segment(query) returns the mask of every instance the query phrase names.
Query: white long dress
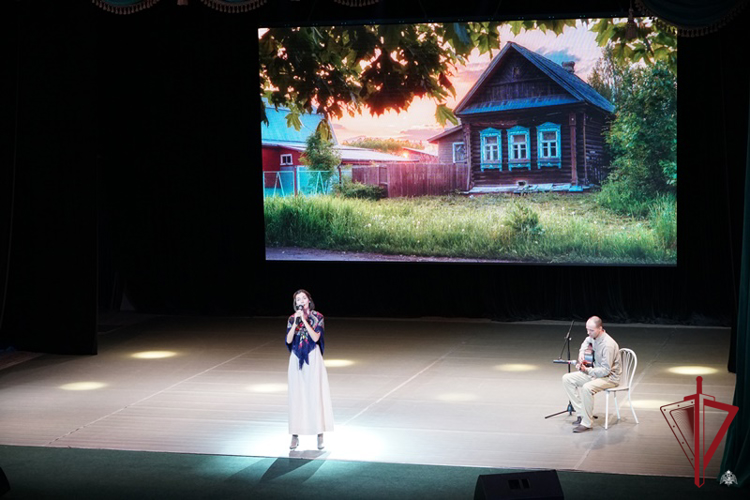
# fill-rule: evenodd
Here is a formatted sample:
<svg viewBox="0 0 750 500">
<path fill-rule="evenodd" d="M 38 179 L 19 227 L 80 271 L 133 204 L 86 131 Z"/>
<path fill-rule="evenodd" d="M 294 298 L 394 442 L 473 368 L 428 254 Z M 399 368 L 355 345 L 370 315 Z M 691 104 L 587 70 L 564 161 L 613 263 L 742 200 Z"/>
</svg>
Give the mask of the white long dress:
<svg viewBox="0 0 750 500">
<path fill-rule="evenodd" d="M 294 351 L 300 340 L 300 333 L 306 333 L 303 326 L 298 327 L 292 343 L 287 346 L 291 350 L 289 359 L 288 374 L 289 430 L 290 434 L 304 435 L 317 434 L 334 431 L 333 413 L 327 374 L 320 346 L 324 344 L 324 316 L 316 311 L 312 311 L 308 319 L 313 329 L 320 335 L 319 342 L 315 345 L 308 336 L 306 345 L 313 349 L 307 353 L 307 362 L 302 362 Z M 293 316 L 290 316 L 287 325 L 287 332 L 292 328 L 296 328 Z"/>
<path fill-rule="evenodd" d="M 333 413 L 327 373 L 319 347 L 317 347 L 308 354 L 309 364 L 304 362 L 300 370 L 298 357 L 292 352 L 290 356 L 288 372 L 289 428 L 289 434 L 308 435 L 334 431 Z"/>
</svg>

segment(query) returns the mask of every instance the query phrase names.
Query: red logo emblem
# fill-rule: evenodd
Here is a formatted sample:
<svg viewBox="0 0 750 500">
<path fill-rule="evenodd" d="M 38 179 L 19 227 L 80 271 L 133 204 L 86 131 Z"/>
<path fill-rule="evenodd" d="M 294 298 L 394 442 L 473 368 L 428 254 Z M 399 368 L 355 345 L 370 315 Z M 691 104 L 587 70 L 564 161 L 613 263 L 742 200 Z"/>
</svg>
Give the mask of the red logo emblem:
<svg viewBox="0 0 750 500">
<path fill-rule="evenodd" d="M 705 482 L 705 470 L 738 411 L 738 407 L 715 401 L 714 397 L 702 393 L 702 377 L 698 376 L 697 381 L 697 390 L 696 394 L 684 397 L 683 401 L 673 403 L 660 407 L 661 411 L 682 449 L 695 471 L 694 480 L 697 487 L 701 487 Z M 705 425 L 705 413 L 706 407 L 727 411 L 727 416 L 706 452 Z"/>
</svg>

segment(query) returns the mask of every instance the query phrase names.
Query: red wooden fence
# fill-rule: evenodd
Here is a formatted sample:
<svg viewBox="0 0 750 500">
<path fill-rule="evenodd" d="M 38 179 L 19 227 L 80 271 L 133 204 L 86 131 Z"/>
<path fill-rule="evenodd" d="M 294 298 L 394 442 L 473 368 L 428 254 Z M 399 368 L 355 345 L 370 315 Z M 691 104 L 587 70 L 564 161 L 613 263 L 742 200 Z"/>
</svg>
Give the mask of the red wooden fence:
<svg viewBox="0 0 750 500">
<path fill-rule="evenodd" d="M 468 190 L 469 175 L 467 165 L 450 163 L 400 163 L 372 166 L 352 167 L 352 180 L 363 184 L 380 185 L 386 188 L 388 197 L 409 197 L 429 195 L 441 195 L 449 193 L 455 190 L 464 191 Z"/>
</svg>

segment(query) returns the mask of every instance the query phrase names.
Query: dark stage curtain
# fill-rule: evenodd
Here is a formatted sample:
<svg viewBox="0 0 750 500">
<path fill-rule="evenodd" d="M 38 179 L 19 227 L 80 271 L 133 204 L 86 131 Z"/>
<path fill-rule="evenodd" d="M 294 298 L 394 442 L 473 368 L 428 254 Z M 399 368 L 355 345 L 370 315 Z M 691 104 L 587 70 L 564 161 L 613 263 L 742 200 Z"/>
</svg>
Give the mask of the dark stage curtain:
<svg viewBox="0 0 750 500">
<path fill-rule="evenodd" d="M 7 349 L 77 354 L 96 354 L 97 303 L 96 296 L 97 257 L 96 218 L 96 183 L 93 100 L 95 71 L 91 51 L 96 41 L 87 22 L 92 5 L 43 0 L 39 2 L 3 2 L 0 11 L 3 32 L 13 42 L 0 44 L 2 87 L 1 103 L 3 127 L 0 167 L 0 298 L 0 349 Z"/>
<path fill-rule="evenodd" d="M 750 175 L 746 175 L 745 190 L 746 194 L 745 201 L 742 264 L 740 282 L 736 343 L 736 381 L 735 392 L 732 404 L 739 408 L 727 434 L 725 449 L 721 469 L 722 473 L 728 470 L 732 471 L 737 477 L 740 487 L 750 485 L 750 376 L 748 370 L 748 362 L 750 358 L 750 343 L 748 339 L 750 335 Z M 750 172 L 750 132 L 748 138 L 748 151 L 747 172 Z"/>
<path fill-rule="evenodd" d="M 10 267 L 10 254 L 14 200 L 16 165 L 16 146 L 15 133 L 1 133 L 0 138 L 0 352 L 8 347 L 3 328 L 5 313 L 7 306 L 7 296 L 8 278 Z M 0 29 L 14 36 L 8 37 L 8 42 L 0 45 L 0 56 L 5 63 L 4 70 L 0 75 L 0 129 L 4 131 L 12 131 L 16 130 L 17 103 L 17 78 L 19 58 L 19 28 L 17 15 L 18 5 L 14 3 L 12 12 L 7 12 L 0 24 Z"/>
<path fill-rule="evenodd" d="M 733 325 L 729 363 L 729 369 L 737 374 L 733 403 L 739 410 L 729 429 L 719 478 L 725 471 L 733 471 L 741 487 L 747 487 L 750 482 L 750 394 L 747 365 L 750 358 L 750 345 L 747 340 L 750 333 L 750 148 L 750 124 L 746 124 L 745 136 L 747 148 L 743 165 L 745 172 L 744 190 L 743 233 L 740 257 L 739 297 L 736 303 L 736 321 Z M 745 13 L 740 11 L 748 6 L 746 1 L 728 0 L 713 2 L 705 2 L 698 0 L 638 0 L 647 10 L 675 26 L 683 35 L 694 36 L 717 30 L 734 17 Z M 734 35 L 720 36 L 718 50 L 719 57 L 727 57 L 735 47 L 746 45 L 746 37 Z M 728 99 L 727 86 L 722 84 L 722 107 L 726 112 Z M 732 71 L 719 73 L 723 84 L 735 75 Z M 747 100 L 744 105 L 745 117 L 750 119 L 750 109 Z M 730 69 L 732 64 L 721 65 Z M 744 14 L 745 25 L 748 18 Z M 750 91 L 748 86 L 744 92 Z M 728 56 L 730 61 L 735 58 Z"/>
</svg>

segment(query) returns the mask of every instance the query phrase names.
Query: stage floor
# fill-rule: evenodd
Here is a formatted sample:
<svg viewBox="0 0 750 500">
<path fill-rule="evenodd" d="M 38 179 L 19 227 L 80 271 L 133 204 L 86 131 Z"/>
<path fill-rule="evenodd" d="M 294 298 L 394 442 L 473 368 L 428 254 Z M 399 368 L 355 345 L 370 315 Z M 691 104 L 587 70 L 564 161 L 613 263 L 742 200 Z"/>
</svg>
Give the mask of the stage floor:
<svg viewBox="0 0 750 500">
<path fill-rule="evenodd" d="M 1 423 L 0 444 L 11 445 L 176 452 L 206 454 L 519 468 L 547 468 L 560 470 L 691 477 L 693 470 L 658 408 L 696 393 L 696 369 L 703 377 L 703 392 L 731 405 L 736 376 L 726 371 L 730 334 L 726 328 L 604 324 L 620 346 L 632 348 L 639 358 L 632 398 L 640 424 L 635 423 L 624 395 L 620 395 L 621 419 L 618 423 L 610 402 L 610 429 L 604 430 L 605 394 L 596 395 L 595 414 L 600 415 L 592 431 L 574 435 L 568 413 L 548 419 L 544 416 L 567 409 L 567 401 L 560 379 L 567 366 L 550 362 L 561 353 L 568 324 L 549 322 L 513 323 L 441 319 L 395 320 L 327 318 L 326 357 L 337 430 L 326 435 L 326 449 L 317 451 L 314 436 L 302 436 L 299 450 L 288 450 L 286 375 L 289 354 L 284 345 L 285 318 L 211 318 L 153 317 L 100 335 L 98 356 L 42 355 L 0 368 Z M 708 410 L 706 436 L 711 440 L 723 421 L 724 413 Z M 723 441 L 707 469 L 706 477 L 717 477 L 723 452 Z M 586 332 L 581 321 L 573 327 L 573 357 Z"/>
</svg>

